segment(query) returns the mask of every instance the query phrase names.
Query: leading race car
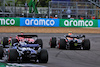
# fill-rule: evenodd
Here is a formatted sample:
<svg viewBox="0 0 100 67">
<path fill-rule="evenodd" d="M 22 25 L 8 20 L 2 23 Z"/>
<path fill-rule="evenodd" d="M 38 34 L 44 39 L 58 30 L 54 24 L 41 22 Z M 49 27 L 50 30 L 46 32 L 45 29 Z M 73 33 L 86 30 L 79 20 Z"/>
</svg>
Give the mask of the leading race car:
<svg viewBox="0 0 100 67">
<path fill-rule="evenodd" d="M 2 37 L 1 44 L 2 44 L 4 48 L 10 46 L 12 46 L 15 42 L 19 42 L 21 40 L 27 40 L 29 44 L 30 43 L 38 44 L 42 47 L 40 48 L 43 48 L 43 44 L 42 39 L 38 39 L 38 36 L 36 35 L 24 35 L 20 34 L 22 35 L 16 35 L 16 37 Z"/>
<path fill-rule="evenodd" d="M 30 61 L 31 61 L 31 60 L 35 62 L 46 63 L 48 62 L 48 53 L 46 49 L 42 49 L 40 44 L 36 43 L 34 43 L 35 39 L 33 38 L 38 36 L 34 35 L 18 35 L 18 39 L 16 41 L 15 39 L 12 46 L 9 46 L 9 48 L 3 49 L 3 47 L 0 47 L 0 58 L 1 60 L 4 56 L 8 62 L 23 62 L 26 61 L 24 62 Z"/>
<path fill-rule="evenodd" d="M 58 37 L 59 38 L 58 41 L 56 37 L 53 37 L 51 38 L 49 43 L 51 48 L 55 48 L 56 46 L 60 49 L 69 49 L 74 50 L 72 49 L 77 49 L 90 50 L 90 40 L 89 39 L 85 39 L 85 35 L 77 35 L 70 33 L 66 35 L 64 35 L 64 38 Z"/>
</svg>

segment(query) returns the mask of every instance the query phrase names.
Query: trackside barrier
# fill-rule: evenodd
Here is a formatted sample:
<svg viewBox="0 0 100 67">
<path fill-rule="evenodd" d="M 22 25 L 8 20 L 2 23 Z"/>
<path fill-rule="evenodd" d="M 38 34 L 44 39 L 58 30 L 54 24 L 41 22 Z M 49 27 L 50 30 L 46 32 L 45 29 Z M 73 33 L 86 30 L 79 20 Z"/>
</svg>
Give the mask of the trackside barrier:
<svg viewBox="0 0 100 67">
<path fill-rule="evenodd" d="M 0 26 L 20 26 L 20 18 L 6 18 L 0 17 Z"/>
<path fill-rule="evenodd" d="M 77 19 L 53 19 L 39 18 L 14 18 L 4 17 L 0 17 L 0 26 L 25 26 L 29 27 L 27 26 L 40 27 L 99 27 L 100 29 L 100 19 L 93 19 L 95 20 L 91 19 L 83 19 L 85 20 Z"/>
<path fill-rule="evenodd" d="M 20 26 L 28 26 L 41 27 L 59 27 L 59 19 L 52 19 L 40 18 L 20 18 Z"/>
<path fill-rule="evenodd" d="M 100 29 L 100 18 L 98 21 L 98 26 Z"/>
<path fill-rule="evenodd" d="M 60 27 L 98 27 L 98 20 L 86 19 L 83 20 L 79 19 L 60 19 Z"/>
</svg>

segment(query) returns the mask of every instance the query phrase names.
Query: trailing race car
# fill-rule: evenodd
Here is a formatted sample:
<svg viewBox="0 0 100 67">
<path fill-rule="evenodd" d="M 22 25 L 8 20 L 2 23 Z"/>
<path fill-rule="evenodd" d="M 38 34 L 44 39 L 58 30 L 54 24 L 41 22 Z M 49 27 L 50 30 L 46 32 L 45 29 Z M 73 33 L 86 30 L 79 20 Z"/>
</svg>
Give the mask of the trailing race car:
<svg viewBox="0 0 100 67">
<path fill-rule="evenodd" d="M 53 37 L 51 38 L 49 43 L 51 48 L 55 48 L 56 46 L 60 49 L 69 49 L 74 50 L 72 49 L 77 49 L 90 50 L 90 40 L 89 39 L 85 39 L 85 35 L 78 35 L 70 34 L 71 35 L 68 34 L 63 36 L 65 37 L 64 38 L 60 38 L 60 36 L 58 41 L 56 37 Z"/>
<path fill-rule="evenodd" d="M 2 59 L 2 57 L 5 57 L 8 62 L 23 62 L 26 61 L 24 62 L 30 61 L 31 61 L 31 60 L 35 62 L 46 63 L 48 62 L 48 53 L 46 49 L 42 49 L 40 44 L 36 43 L 35 42 L 34 44 L 35 40 L 38 40 L 33 38 L 38 36 L 34 35 L 18 35 L 18 39 L 16 40 L 19 40 L 15 42 L 16 39 L 11 41 L 14 41 L 12 46 L 8 46 L 10 47 L 6 49 L 3 49 L 3 47 L 0 47 L 0 59 Z"/>
<path fill-rule="evenodd" d="M 15 43 L 20 41 L 21 40 L 25 40 L 29 43 L 35 44 L 39 44 L 41 47 L 42 48 L 43 48 L 43 44 L 42 39 L 38 39 L 38 36 L 36 35 L 18 35 L 14 38 L 10 37 L 3 37 L 1 43 L 2 44 L 4 48 L 9 45 L 10 46 L 11 46 Z"/>
</svg>

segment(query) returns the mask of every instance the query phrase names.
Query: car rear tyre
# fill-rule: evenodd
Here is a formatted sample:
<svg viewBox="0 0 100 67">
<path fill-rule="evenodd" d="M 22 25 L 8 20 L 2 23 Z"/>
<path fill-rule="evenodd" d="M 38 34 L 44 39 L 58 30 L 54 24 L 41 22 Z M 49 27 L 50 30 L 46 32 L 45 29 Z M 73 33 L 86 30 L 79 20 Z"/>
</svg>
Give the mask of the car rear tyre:
<svg viewBox="0 0 100 67">
<path fill-rule="evenodd" d="M 60 39 L 59 44 L 59 49 L 66 49 L 66 43 L 65 39 Z"/>
<path fill-rule="evenodd" d="M 10 49 L 8 52 L 8 61 L 17 61 L 18 55 L 19 55 L 16 49 Z"/>
<path fill-rule="evenodd" d="M 16 39 L 12 39 L 11 42 L 12 47 L 14 43 L 18 43 L 18 40 Z"/>
<path fill-rule="evenodd" d="M 42 63 L 47 63 L 48 61 L 48 54 L 47 50 L 43 49 L 41 49 L 39 56 L 39 62 Z"/>
<path fill-rule="evenodd" d="M 3 47 L 5 47 L 5 45 L 8 45 L 8 37 L 3 37 Z"/>
<path fill-rule="evenodd" d="M 37 39 L 36 43 L 40 45 L 41 48 L 43 48 L 43 44 L 42 39 Z"/>
<path fill-rule="evenodd" d="M 4 51 L 3 52 L 3 47 L 0 47 L 0 59 L 2 59 Z"/>
<path fill-rule="evenodd" d="M 70 50 L 74 50 L 75 49 L 73 41 L 70 41 L 69 45 L 70 43 Z"/>
<path fill-rule="evenodd" d="M 52 37 L 50 40 L 50 46 L 51 48 L 55 48 L 56 46 L 56 37 Z"/>
<path fill-rule="evenodd" d="M 85 39 L 83 43 L 83 50 L 90 50 L 90 40 L 89 39 Z"/>
</svg>

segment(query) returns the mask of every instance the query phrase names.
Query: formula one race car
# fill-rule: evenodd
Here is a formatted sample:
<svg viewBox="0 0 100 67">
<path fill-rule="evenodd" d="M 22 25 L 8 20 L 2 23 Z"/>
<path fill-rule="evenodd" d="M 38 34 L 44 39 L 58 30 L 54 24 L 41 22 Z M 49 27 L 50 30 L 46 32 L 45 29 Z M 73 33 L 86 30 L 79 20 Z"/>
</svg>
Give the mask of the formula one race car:
<svg viewBox="0 0 100 67">
<path fill-rule="evenodd" d="M 64 38 L 60 38 L 60 36 L 58 41 L 56 37 L 53 37 L 51 38 L 49 43 L 51 48 L 55 48 L 56 46 L 60 49 L 69 49 L 74 50 L 72 49 L 77 49 L 90 50 L 90 40 L 89 39 L 85 39 L 85 35 L 73 35 L 75 34 L 70 35 L 66 34 L 68 35 L 64 35 Z"/>
<path fill-rule="evenodd" d="M 14 38 L 10 37 L 3 37 L 1 43 L 2 44 L 4 48 L 9 45 L 10 46 L 11 46 L 15 43 L 20 41 L 21 40 L 25 40 L 29 43 L 35 44 L 39 44 L 41 47 L 42 48 L 43 48 L 43 44 L 42 39 L 38 39 L 38 36 L 36 35 L 18 35 Z"/>
<path fill-rule="evenodd" d="M 3 49 L 3 47 L 0 47 L 0 58 L 1 60 L 4 56 L 8 62 L 24 62 L 31 61 L 31 60 L 35 62 L 46 63 L 48 62 L 48 53 L 46 49 L 42 49 L 40 44 L 36 43 L 34 43 L 35 39 L 33 40 L 30 38 L 37 37 L 36 35 L 18 35 L 18 39 L 17 40 L 19 41 L 14 42 L 16 41 L 14 41 L 12 46 L 8 46 L 10 47 L 8 48 Z M 23 38 L 20 38 L 21 37 Z"/>
</svg>

